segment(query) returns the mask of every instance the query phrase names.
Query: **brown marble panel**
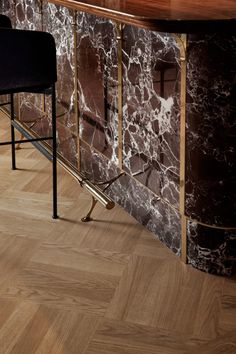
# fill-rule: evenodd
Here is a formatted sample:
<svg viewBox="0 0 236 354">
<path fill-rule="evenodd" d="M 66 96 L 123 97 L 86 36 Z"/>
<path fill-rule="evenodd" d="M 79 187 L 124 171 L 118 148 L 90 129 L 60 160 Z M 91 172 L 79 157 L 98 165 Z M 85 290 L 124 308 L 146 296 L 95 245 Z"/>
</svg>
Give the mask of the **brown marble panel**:
<svg viewBox="0 0 236 354">
<path fill-rule="evenodd" d="M 188 260 L 190 264 L 199 269 L 213 274 L 228 275 L 233 275 L 236 271 L 236 230 L 226 230 L 211 228 L 192 222 L 188 222 Z"/>
<path fill-rule="evenodd" d="M 186 157 L 186 215 L 207 224 L 228 227 L 236 227 L 236 109 L 236 36 L 215 35 L 190 35 L 188 45 L 187 104 L 187 134 Z"/>
<path fill-rule="evenodd" d="M 180 256 L 181 235 L 181 228 L 180 215 L 173 209 L 169 207 L 166 203 L 162 201 L 151 191 L 139 182 L 128 175 L 121 177 L 108 188 L 107 193 L 114 201 L 120 205 L 130 214 L 151 231 L 176 254 Z M 81 167 L 87 178 L 93 181 L 106 181 L 119 174 L 119 170 L 115 164 L 102 155 L 93 150 L 89 145 L 82 143 L 81 146 Z"/>
<path fill-rule="evenodd" d="M 15 1 L 5 0 L 1 0 L 0 3 L 0 13 L 5 15 L 9 17 L 10 17 L 13 26 L 14 28 L 15 20 Z"/>
<path fill-rule="evenodd" d="M 77 167 L 77 159 L 78 155 L 77 150 L 77 119 L 75 109 L 75 87 L 74 83 L 75 71 L 75 58 L 74 35 L 74 12 L 64 7 L 57 6 L 48 2 L 43 2 L 43 30 L 51 33 L 54 37 L 56 43 L 57 55 L 57 69 L 58 79 L 56 87 L 57 89 L 57 114 L 58 136 L 58 151 L 63 157 L 67 159 L 69 163 Z M 46 111 L 48 116 L 50 116 L 50 102 L 46 98 Z"/>
<path fill-rule="evenodd" d="M 123 75 L 124 92 L 123 97 L 123 109 L 124 121 L 123 125 L 124 139 L 123 163 L 126 171 L 158 195 L 177 207 L 179 202 L 179 127 L 180 107 L 179 103 L 180 83 L 179 48 L 173 36 L 136 28 L 127 25 L 124 30 Z"/>
<path fill-rule="evenodd" d="M 117 52 L 116 29 L 114 23 L 105 19 L 82 13 L 78 13 L 77 24 L 78 28 L 77 33 L 78 82 L 78 86 L 80 123 L 80 137 L 89 144 L 94 147 L 113 161 L 117 160 L 117 119 L 118 114 L 117 109 Z"/>
</svg>

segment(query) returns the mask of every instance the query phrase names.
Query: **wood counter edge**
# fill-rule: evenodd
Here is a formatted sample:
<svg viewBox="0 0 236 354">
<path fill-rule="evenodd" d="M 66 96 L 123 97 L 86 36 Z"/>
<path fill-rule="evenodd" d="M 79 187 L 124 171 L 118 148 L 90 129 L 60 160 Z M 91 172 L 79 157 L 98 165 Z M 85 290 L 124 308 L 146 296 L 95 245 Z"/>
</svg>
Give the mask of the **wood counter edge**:
<svg viewBox="0 0 236 354">
<path fill-rule="evenodd" d="M 202 20 L 164 19 L 154 18 L 150 18 L 143 16 L 136 16 L 131 14 L 105 8 L 72 0 L 46 0 L 46 2 L 51 3 L 69 8 L 75 10 L 84 12 L 102 17 L 125 24 L 134 26 L 154 31 L 162 32 L 175 33 L 226 33 L 236 33 L 236 19 Z"/>
</svg>

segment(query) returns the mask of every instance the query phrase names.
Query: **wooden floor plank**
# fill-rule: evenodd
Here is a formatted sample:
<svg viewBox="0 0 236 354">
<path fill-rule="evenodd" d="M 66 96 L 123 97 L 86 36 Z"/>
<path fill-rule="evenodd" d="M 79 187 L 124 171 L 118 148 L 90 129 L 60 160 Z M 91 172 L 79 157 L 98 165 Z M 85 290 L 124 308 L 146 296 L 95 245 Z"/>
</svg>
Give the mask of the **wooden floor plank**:
<svg viewBox="0 0 236 354">
<path fill-rule="evenodd" d="M 5 298 L 35 301 L 37 303 L 41 303 L 55 307 L 67 309 L 73 309 L 90 314 L 94 314 L 103 315 L 114 294 L 119 278 L 113 276 L 101 274 L 94 272 L 88 272 L 54 266 L 50 266 L 32 262 L 29 266 L 24 269 L 19 276 L 15 278 L 13 284 L 0 288 L 0 297 Z"/>
<path fill-rule="evenodd" d="M 98 203 L 93 213 L 94 221 L 82 224 L 81 219 L 90 208 L 91 196 L 58 165 L 58 195 L 60 220 L 51 220 L 51 164 L 30 145 L 24 145 L 17 153 L 17 163 L 19 170 L 11 171 L 10 160 L 11 156 L 9 147 L 1 147 L 0 152 L 0 354 L 12 353 L 17 354 L 159 354 L 236 354 L 236 277 L 226 278 L 206 274 L 186 265 L 134 219 L 118 206 L 109 211 Z M 7 125 L 0 114 L 0 128 L 4 134 L 0 138 L 6 137 Z"/>
<path fill-rule="evenodd" d="M 23 237 L 19 237 L 12 235 L 0 233 L 0 270 L 1 268 L 0 277 L 0 285 L 4 282 L 14 281 L 14 277 L 26 266 L 36 250 L 39 246 L 39 242 Z"/>
<path fill-rule="evenodd" d="M 153 353 L 163 354 L 184 353 L 187 349 L 192 350 L 196 347 L 196 343 L 186 336 L 174 334 L 170 334 L 170 332 L 164 330 L 151 328 L 147 326 L 138 325 L 136 324 L 126 323 L 122 321 L 108 320 L 104 319 L 96 332 L 94 337 L 89 346 L 86 354 L 105 354 L 112 353 L 119 354 L 123 353 L 132 354 L 155 354 Z"/>
<path fill-rule="evenodd" d="M 128 262 L 130 257 L 128 254 L 124 254 L 117 252 L 112 252 L 104 250 L 92 248 L 87 249 L 63 244 L 53 243 L 43 243 L 34 256 L 33 255 L 32 261 L 37 262 L 43 264 L 47 264 L 48 266 L 53 265 L 68 268 L 79 269 L 79 270 L 93 273 L 102 273 L 100 274 L 115 276 L 119 277 L 122 275 L 125 266 Z"/>
<path fill-rule="evenodd" d="M 2 327 L 0 331 L 0 343 L 1 353 L 5 354 L 9 353 L 17 348 L 20 352 L 21 348 L 19 345 L 16 345 L 17 342 L 35 314 L 38 311 L 39 305 L 29 302 L 21 302 L 13 312 L 6 322 Z M 30 353 L 30 351 L 27 352 Z"/>
<path fill-rule="evenodd" d="M 211 338 L 217 335 L 218 318 L 220 313 L 220 295 L 222 291 L 223 282 L 221 278 L 202 273 L 187 266 L 172 257 L 167 260 L 162 257 L 158 258 L 133 255 L 123 275 L 114 297 L 106 313 L 107 318 L 115 319 L 173 331 L 193 335 L 196 333 L 203 338 Z"/>
</svg>

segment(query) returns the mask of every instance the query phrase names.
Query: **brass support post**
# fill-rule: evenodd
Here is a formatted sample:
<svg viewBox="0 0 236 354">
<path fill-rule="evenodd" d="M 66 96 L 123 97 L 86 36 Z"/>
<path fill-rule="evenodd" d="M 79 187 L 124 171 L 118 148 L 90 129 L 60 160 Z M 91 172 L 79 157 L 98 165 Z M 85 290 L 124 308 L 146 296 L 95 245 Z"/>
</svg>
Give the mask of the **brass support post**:
<svg viewBox="0 0 236 354">
<path fill-rule="evenodd" d="M 121 172 L 121 173 L 108 181 L 102 182 L 97 182 L 99 183 L 93 182 L 93 188 L 96 186 L 107 185 L 101 192 L 103 193 L 118 179 L 122 176 L 125 175 L 125 172 Z M 95 207 L 99 199 L 96 199 L 93 195 L 92 198 L 92 204 L 90 209 L 87 215 L 81 219 L 81 221 L 86 222 L 92 221 L 91 214 Z M 115 206 L 114 202 L 108 203 L 106 200 L 106 205 L 104 202 L 104 206 L 107 208 L 105 209 L 111 209 Z M 84 181 L 81 183 L 82 184 Z M 88 190 L 88 187 L 87 188 Z"/>
<path fill-rule="evenodd" d="M 81 219 L 82 222 L 89 222 L 93 220 L 91 217 L 91 214 L 95 207 L 97 203 L 97 201 L 92 195 L 92 204 L 90 209 L 86 216 Z"/>
<path fill-rule="evenodd" d="M 182 214 L 181 217 L 181 259 L 186 265 L 187 263 L 187 220 L 186 216 Z"/>
<path fill-rule="evenodd" d="M 181 34 L 180 36 L 176 35 L 177 42 L 179 43 L 180 53 L 181 78 L 180 87 L 180 199 L 179 204 L 180 202 L 181 226 L 181 258 L 184 263 L 187 263 L 187 219 L 185 215 L 185 168 L 186 160 L 185 162 L 186 140 L 186 91 L 187 69 L 187 60 L 186 56 L 187 40 L 187 34 Z"/>
<path fill-rule="evenodd" d="M 123 75 L 122 58 L 123 36 L 123 25 L 122 23 L 118 23 L 116 24 L 117 36 L 117 44 L 118 66 L 118 164 L 120 169 L 122 170 L 123 164 Z"/>
<path fill-rule="evenodd" d="M 80 154 L 80 119 L 79 106 L 78 101 L 79 103 L 78 90 L 78 66 L 77 45 L 77 12 L 75 9 L 73 12 L 73 33 L 74 53 L 74 105 L 75 109 L 76 125 L 77 146 L 78 164 L 78 169 L 79 173 L 81 169 L 80 162 L 81 161 Z"/>
</svg>

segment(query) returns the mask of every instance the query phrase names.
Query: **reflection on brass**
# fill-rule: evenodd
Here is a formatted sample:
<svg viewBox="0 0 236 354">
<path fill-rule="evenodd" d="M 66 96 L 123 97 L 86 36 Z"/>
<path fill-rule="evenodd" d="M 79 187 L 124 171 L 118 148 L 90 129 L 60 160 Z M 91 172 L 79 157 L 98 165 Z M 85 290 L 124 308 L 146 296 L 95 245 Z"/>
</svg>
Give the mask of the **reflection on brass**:
<svg viewBox="0 0 236 354">
<path fill-rule="evenodd" d="M 123 33 L 123 24 L 119 23 L 116 24 L 117 36 L 117 43 L 118 65 L 118 164 L 120 169 L 122 170 L 123 164 L 123 78 L 122 59 L 122 55 Z"/>
</svg>

